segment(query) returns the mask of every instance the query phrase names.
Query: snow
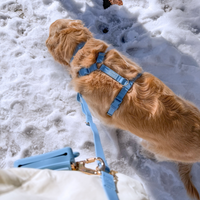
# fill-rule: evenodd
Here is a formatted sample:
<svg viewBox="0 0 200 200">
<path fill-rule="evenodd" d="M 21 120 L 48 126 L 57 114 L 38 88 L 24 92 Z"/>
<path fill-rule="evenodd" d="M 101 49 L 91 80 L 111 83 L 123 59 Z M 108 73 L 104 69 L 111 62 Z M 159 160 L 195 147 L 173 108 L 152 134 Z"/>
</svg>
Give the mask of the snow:
<svg viewBox="0 0 200 200">
<path fill-rule="evenodd" d="M 82 154 L 78 160 L 94 156 L 94 146 L 92 134 L 90 128 L 85 125 L 80 105 L 76 100 L 76 94 L 70 84 L 70 78 L 68 73 L 60 64 L 56 62 L 48 52 L 45 43 L 48 36 L 48 29 L 51 23 L 60 18 L 81 19 L 92 32 L 96 38 L 104 40 L 139 64 L 146 71 L 150 72 L 159 78 L 177 94 L 193 102 L 200 108 L 200 95 L 199 91 L 200 85 L 200 4 L 198 0 L 185 1 L 167 0 L 123 0 L 124 6 L 119 7 L 115 5 L 103 11 L 102 0 L 62 0 L 58 1 L 48 0 L 36 0 L 32 1 L 20 0 L 1 0 L 0 5 L 0 168 L 7 168 L 12 167 L 15 160 L 28 156 L 40 154 L 68 146 Z M 151 200 L 189 200 L 183 185 L 179 178 L 175 163 L 163 162 L 159 163 L 143 157 L 140 153 L 139 138 L 129 133 L 102 125 L 96 118 L 95 121 L 100 133 L 107 160 L 111 168 L 120 172 L 141 180 L 146 188 Z M 195 163 L 192 173 L 194 182 L 200 193 L 200 180 L 198 176 L 200 172 L 200 165 Z"/>
</svg>

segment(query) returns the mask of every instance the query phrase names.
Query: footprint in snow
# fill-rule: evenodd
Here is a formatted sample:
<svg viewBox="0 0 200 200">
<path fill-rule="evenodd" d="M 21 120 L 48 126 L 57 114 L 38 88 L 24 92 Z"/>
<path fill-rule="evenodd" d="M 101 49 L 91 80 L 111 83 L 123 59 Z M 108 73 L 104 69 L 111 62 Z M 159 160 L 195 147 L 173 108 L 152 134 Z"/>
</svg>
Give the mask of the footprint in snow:
<svg viewBox="0 0 200 200">
<path fill-rule="evenodd" d="M 39 131 L 35 126 L 30 125 L 28 126 L 24 129 L 23 133 L 26 137 L 31 138 L 36 137 L 38 135 Z"/>
<path fill-rule="evenodd" d="M 0 26 L 3 27 L 7 25 L 7 20 L 11 18 L 10 16 L 6 15 L 0 13 Z"/>
</svg>

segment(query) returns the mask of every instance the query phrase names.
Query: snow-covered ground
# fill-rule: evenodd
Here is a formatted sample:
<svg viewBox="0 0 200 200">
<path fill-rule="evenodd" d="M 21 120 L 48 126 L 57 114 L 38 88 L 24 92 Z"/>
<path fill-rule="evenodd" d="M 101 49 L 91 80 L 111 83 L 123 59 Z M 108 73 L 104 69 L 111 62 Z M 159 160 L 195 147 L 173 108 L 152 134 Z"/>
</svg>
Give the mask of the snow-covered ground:
<svg viewBox="0 0 200 200">
<path fill-rule="evenodd" d="M 103 0 L 62 0 L 58 1 L 48 0 L 0 0 L 0 6 L 0 168 L 13 167 L 13 162 L 17 159 L 50 151 L 68 146 L 81 153 L 80 159 L 94 156 L 94 147 L 92 134 L 89 127 L 85 126 L 84 119 L 80 105 L 76 101 L 76 94 L 70 86 L 70 77 L 66 70 L 51 57 L 47 50 L 45 42 L 48 36 L 48 29 L 51 23 L 60 18 L 81 19 L 96 37 L 109 43 L 142 66 L 144 70 L 150 72 L 159 78 L 176 93 L 193 102 L 200 108 L 200 0 L 186 0 L 123 0 L 124 6 L 112 6 L 104 11 L 102 5 Z M 139 139 L 127 132 L 103 126 L 96 118 L 96 123 L 101 135 L 102 142 L 108 162 L 112 168 L 130 176 L 141 179 L 149 195 L 151 200 L 189 200 L 182 183 L 179 178 L 175 164 L 165 162 L 159 164 L 140 155 L 140 146 L 136 143 Z M 200 193 L 200 164 L 195 164 L 192 172 L 193 180 Z"/>
</svg>

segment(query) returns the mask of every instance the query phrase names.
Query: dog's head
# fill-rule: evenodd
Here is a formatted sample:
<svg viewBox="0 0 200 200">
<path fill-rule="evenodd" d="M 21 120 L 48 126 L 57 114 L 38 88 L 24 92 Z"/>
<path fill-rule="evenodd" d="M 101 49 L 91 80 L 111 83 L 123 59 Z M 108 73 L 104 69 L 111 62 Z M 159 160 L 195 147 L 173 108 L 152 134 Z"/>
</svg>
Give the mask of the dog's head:
<svg viewBox="0 0 200 200">
<path fill-rule="evenodd" d="M 92 35 L 90 31 L 85 27 L 84 27 L 83 23 L 79 20 L 59 19 L 52 23 L 49 29 L 49 36 L 47 40 L 46 41 L 46 46 L 47 46 L 50 53 L 51 53 L 55 60 L 62 64 L 69 66 L 70 66 L 69 63 L 75 49 L 78 44 L 82 42 L 86 42 L 88 39 L 92 38 Z"/>
</svg>

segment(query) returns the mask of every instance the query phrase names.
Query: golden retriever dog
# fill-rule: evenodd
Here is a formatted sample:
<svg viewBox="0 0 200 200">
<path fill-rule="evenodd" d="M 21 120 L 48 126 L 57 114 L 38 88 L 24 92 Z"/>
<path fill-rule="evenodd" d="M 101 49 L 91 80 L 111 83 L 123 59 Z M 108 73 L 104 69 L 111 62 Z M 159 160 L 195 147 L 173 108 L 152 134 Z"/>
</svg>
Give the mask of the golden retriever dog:
<svg viewBox="0 0 200 200">
<path fill-rule="evenodd" d="M 56 61 L 64 65 L 69 71 L 72 77 L 72 83 L 76 91 L 82 94 L 93 114 L 106 124 L 128 131 L 138 136 L 143 139 L 142 146 L 148 151 L 153 153 L 158 160 L 166 160 L 178 162 L 180 176 L 190 196 L 200 199 L 198 192 L 192 183 L 190 177 L 190 173 L 193 163 L 200 161 L 200 111 L 190 102 L 177 96 L 160 80 L 151 74 L 146 72 L 135 82 L 124 98 L 120 106 L 111 117 L 106 114 L 111 104 L 123 86 L 119 83 L 101 71 L 97 70 L 85 76 L 80 77 L 78 73 L 81 68 L 88 68 L 95 63 L 99 52 L 105 52 L 109 45 L 104 42 L 94 38 L 91 32 L 83 25 L 81 21 L 77 20 L 60 19 L 54 22 L 50 27 L 49 36 L 46 42 L 49 51 Z M 137 74 L 142 72 L 142 68 L 132 61 L 117 51 L 113 49 L 106 52 L 105 57 L 102 63 L 97 64 L 98 69 L 103 64 L 105 65 L 126 79 L 130 80 L 137 76 Z M 85 42 L 84 47 L 78 51 L 71 63 L 69 63 L 77 46 L 80 42 Z"/>
</svg>

